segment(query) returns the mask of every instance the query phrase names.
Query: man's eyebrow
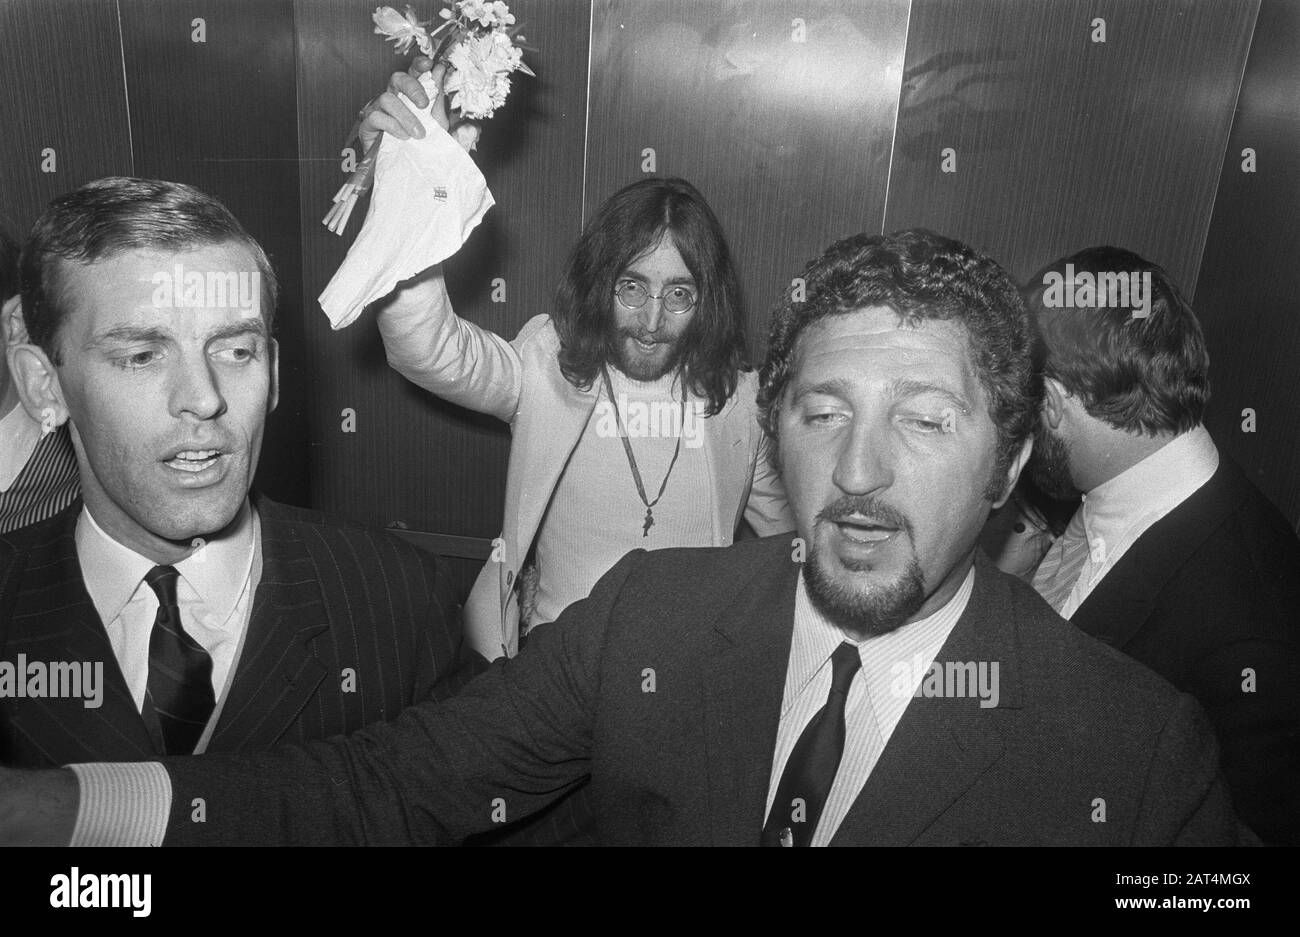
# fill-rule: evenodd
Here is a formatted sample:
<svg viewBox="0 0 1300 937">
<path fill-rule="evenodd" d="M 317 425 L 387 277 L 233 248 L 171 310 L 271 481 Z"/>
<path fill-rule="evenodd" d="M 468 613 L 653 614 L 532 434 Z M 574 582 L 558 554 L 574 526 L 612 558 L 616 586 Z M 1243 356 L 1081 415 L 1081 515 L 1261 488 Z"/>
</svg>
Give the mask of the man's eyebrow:
<svg viewBox="0 0 1300 937">
<path fill-rule="evenodd" d="M 676 277 L 670 278 L 664 281 L 664 285 L 697 285 L 695 280 L 691 275 Z M 649 278 L 640 273 L 626 269 L 619 274 L 618 279 L 632 279 L 645 283 L 649 283 Z"/>
<path fill-rule="evenodd" d="M 264 339 L 268 336 L 265 323 L 261 316 L 245 318 L 239 322 L 229 324 L 218 329 L 207 337 L 207 341 L 211 341 L 252 334 Z"/>
<path fill-rule="evenodd" d="M 941 397 L 951 402 L 964 414 L 970 413 L 970 405 L 960 394 L 944 386 L 921 380 L 901 379 L 893 382 L 889 389 L 892 397 L 910 397 L 926 395 L 933 395 Z"/>
<path fill-rule="evenodd" d="M 810 384 L 796 384 L 792 390 L 791 403 L 797 403 L 805 397 L 816 394 L 846 398 L 850 395 L 850 383 L 842 378 L 833 378 Z"/>
<path fill-rule="evenodd" d="M 88 350 L 110 344 L 149 343 L 166 342 L 172 338 L 168 332 L 156 327 L 145 327 L 125 325 L 119 325 L 92 336 L 84 347 Z"/>
</svg>

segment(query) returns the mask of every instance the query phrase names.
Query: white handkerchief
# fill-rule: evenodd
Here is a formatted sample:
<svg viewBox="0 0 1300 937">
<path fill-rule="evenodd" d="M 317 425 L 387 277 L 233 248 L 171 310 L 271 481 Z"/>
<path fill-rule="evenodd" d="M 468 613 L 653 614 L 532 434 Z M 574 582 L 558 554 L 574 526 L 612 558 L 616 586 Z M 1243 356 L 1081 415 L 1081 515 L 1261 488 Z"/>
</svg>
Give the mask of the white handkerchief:
<svg viewBox="0 0 1300 937">
<path fill-rule="evenodd" d="M 391 292 L 396 284 L 451 256 L 460 248 L 494 202 L 481 172 L 467 152 L 423 110 L 401 96 L 426 129 L 424 139 L 400 140 L 386 133 L 379 144 L 370 205 L 361 231 L 318 301 L 336 331 L 352 323 L 367 305 Z M 432 98 L 432 83 L 427 72 L 419 80 Z"/>
</svg>

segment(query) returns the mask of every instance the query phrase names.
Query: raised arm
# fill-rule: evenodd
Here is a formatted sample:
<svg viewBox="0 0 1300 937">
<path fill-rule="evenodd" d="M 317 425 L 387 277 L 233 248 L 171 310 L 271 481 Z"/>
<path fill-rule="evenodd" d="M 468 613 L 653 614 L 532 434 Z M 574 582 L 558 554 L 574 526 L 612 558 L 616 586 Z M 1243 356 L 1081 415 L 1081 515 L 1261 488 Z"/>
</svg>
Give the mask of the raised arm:
<svg viewBox="0 0 1300 937">
<path fill-rule="evenodd" d="M 436 265 L 402 284 L 377 305 L 377 321 L 390 365 L 413 383 L 458 405 L 511 421 L 517 408 L 522 386 L 520 356 L 506 339 L 458 317 L 453 310 L 444 283 L 440 265 Z M 376 144 L 380 133 L 390 133 L 401 139 L 424 136 L 423 127 L 398 94 L 404 95 L 419 108 L 430 108 L 431 117 L 445 130 L 450 125 L 442 93 L 431 102 L 416 77 L 430 68 L 431 60 L 421 57 L 414 61 L 409 72 L 393 73 L 387 90 L 364 108 L 358 134 L 367 152 Z M 464 123 L 450 132 L 469 150 L 477 139 L 477 128 Z M 435 90 L 442 88 L 442 66 L 433 74 Z"/>
</svg>

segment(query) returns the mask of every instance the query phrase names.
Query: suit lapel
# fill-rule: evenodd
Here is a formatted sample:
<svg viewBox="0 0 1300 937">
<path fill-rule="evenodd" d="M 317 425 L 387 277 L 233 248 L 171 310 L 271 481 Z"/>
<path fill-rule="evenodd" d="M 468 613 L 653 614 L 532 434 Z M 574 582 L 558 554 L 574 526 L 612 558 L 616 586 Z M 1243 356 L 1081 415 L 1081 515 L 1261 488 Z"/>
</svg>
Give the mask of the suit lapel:
<svg viewBox="0 0 1300 937">
<path fill-rule="evenodd" d="M 705 728 L 707 751 L 709 812 L 713 845 L 757 845 L 761 833 L 791 641 L 798 564 L 791 561 L 789 542 L 779 538 L 772 545 L 771 553 L 736 594 L 745 597 L 715 624 L 704 665 Z"/>
<path fill-rule="evenodd" d="M 507 489 L 505 512 L 505 530 L 511 535 L 519 556 L 506 558 L 516 564 L 522 563 L 536 533 L 547 505 L 572 452 L 577 445 L 598 399 L 599 380 L 586 391 L 576 388 L 563 377 L 556 362 L 552 360 L 541 371 L 547 384 L 540 388 L 525 388 L 525 393 L 534 398 L 521 403 L 524 410 L 514 427 L 511 453 L 513 462 L 517 452 L 520 461 L 518 473 L 511 471 L 511 483 Z"/>
<path fill-rule="evenodd" d="M 10 618 L 5 658 L 16 663 L 19 655 L 44 663 L 58 661 L 102 663 L 102 701 L 98 707 L 86 707 L 84 699 L 33 698 L 22 700 L 11 721 L 14 727 L 58 762 L 139 759 L 156 755 L 155 742 L 134 703 L 106 631 L 86 589 L 76 552 L 75 529 L 81 506 L 79 499 L 44 526 L 45 534 L 27 551 L 25 568 Z"/>
<path fill-rule="evenodd" d="M 330 629 L 329 613 L 323 602 L 316 567 L 303 532 L 271 500 L 258 497 L 255 501 L 261 526 L 262 568 L 235 677 L 209 745 L 209 751 L 229 751 L 270 746 L 291 726 L 327 674 L 312 651 L 312 644 Z"/>
<path fill-rule="evenodd" d="M 713 481 L 713 542 L 717 545 L 729 544 L 744 507 L 744 498 L 736 499 L 751 479 L 750 464 L 752 450 L 745 444 L 750 438 L 744 417 L 751 412 L 749 408 L 737 405 L 740 397 L 739 391 L 729 399 L 719 413 L 702 422 L 709 476 Z M 746 389 L 742 382 L 740 390 Z"/>
<path fill-rule="evenodd" d="M 906 845 L 912 843 L 1002 755 L 1004 747 L 995 712 L 1019 708 L 1022 704 L 1018 675 L 1019 648 L 1014 623 L 1008 620 L 1005 605 L 995 601 L 996 575 L 981 553 L 977 553 L 976 581 L 966 609 L 937 656 L 935 662 L 999 662 L 999 701 L 997 709 L 981 709 L 978 698 L 914 697 L 909 704 L 873 770 L 832 840 L 832 844 Z"/>
<path fill-rule="evenodd" d="M 1235 484 L 1235 468 L 1222 455 L 1219 467 L 1209 481 L 1139 537 L 1093 589 L 1071 617 L 1071 622 L 1092 636 L 1117 648 L 1124 648 L 1142 628 L 1154 609 L 1156 598 L 1172 576 L 1238 506 L 1244 495 Z"/>
</svg>

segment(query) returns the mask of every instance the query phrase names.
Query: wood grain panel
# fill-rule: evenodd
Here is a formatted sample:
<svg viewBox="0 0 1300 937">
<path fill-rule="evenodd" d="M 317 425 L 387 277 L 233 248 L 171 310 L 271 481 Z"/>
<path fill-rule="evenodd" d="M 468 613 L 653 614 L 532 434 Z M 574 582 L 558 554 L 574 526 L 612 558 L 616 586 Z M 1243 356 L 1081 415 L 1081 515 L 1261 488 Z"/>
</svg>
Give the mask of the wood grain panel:
<svg viewBox="0 0 1300 937">
<path fill-rule="evenodd" d="M 791 4 L 737 0 L 719 2 L 595 0 L 593 18 L 590 119 L 586 200 L 588 212 L 619 188 L 642 177 L 643 149 L 654 148 L 657 174 L 685 176 L 705 194 L 727 231 L 750 306 L 750 349 L 755 362 L 766 338 L 767 310 L 809 259 L 839 236 L 881 229 L 908 14 L 908 0 L 876 0 L 872 3 L 810 2 Z"/>
<path fill-rule="evenodd" d="M 1258 0 L 1157 0 L 1135 3 L 1112 0 L 914 0 L 886 220 L 887 229 L 924 225 L 983 247 L 1022 279 L 1055 257 L 1095 244 L 1120 244 L 1162 264 L 1181 284 L 1194 284 Z M 941 150 L 956 150 L 957 173 L 941 173 Z M 1105 43 L 1091 42 L 1094 17 L 1105 19 Z"/>
<path fill-rule="evenodd" d="M 193 184 L 221 200 L 267 250 L 281 282 L 277 332 L 280 349 L 281 403 L 268 422 L 257 478 L 258 487 L 277 499 L 306 506 L 311 502 L 306 457 L 308 442 L 305 402 L 308 396 L 306 357 L 304 353 L 296 109 L 297 100 L 292 0 L 120 0 L 121 16 L 137 175 Z M 194 19 L 202 18 L 205 42 L 194 42 Z"/>
<path fill-rule="evenodd" d="M 97 177 L 132 172 L 117 9 L 113 2 L 88 3 L 71 0 L 10 0 L 0 4 L 0 143 L 0 161 L 4 168 L 4 183 L 0 187 L 0 221 L 15 239 L 22 239 L 48 201 Z M 48 146 L 56 151 L 56 172 L 41 172 L 41 151 Z M 75 21 L 79 29 L 72 40 L 67 28 Z"/>
<path fill-rule="evenodd" d="M 299 64 L 304 282 L 307 299 L 306 343 L 313 371 L 311 468 L 315 506 L 381 525 L 400 520 L 410 528 L 463 536 L 494 537 L 500 530 L 509 439 L 505 425 L 444 403 L 410 384 L 387 367 L 372 314 L 342 332 L 332 332 L 316 301 L 359 229 L 364 206 L 359 206 L 345 237 L 336 237 L 319 224 L 341 182 L 340 149 L 359 108 L 385 87 L 389 73 L 408 62 L 371 30 L 375 0 L 301 0 L 296 4 Z M 517 77 L 508 105 L 487 124 L 476 157 L 498 202 L 467 244 L 446 266 L 451 293 L 460 315 L 511 339 L 527 318 L 546 311 L 568 247 L 579 234 L 590 9 L 586 0 L 518 0 L 510 5 L 534 50 L 525 56 L 538 78 Z M 507 303 L 491 303 L 491 281 L 505 278 Z M 356 433 L 341 433 L 343 408 L 356 410 Z M 419 16 L 433 16 L 434 3 L 415 3 Z"/>
<path fill-rule="evenodd" d="M 1282 0 L 1263 0 L 1221 176 L 1194 301 L 1210 350 L 1212 396 L 1206 421 L 1219 444 L 1231 454 L 1293 522 L 1300 527 L 1300 401 L 1295 393 L 1300 381 L 1300 165 L 1300 5 Z M 1256 150 L 1256 173 L 1242 172 L 1244 148 Z M 1242 432 L 1244 409 L 1255 410 L 1256 432 Z"/>
</svg>

